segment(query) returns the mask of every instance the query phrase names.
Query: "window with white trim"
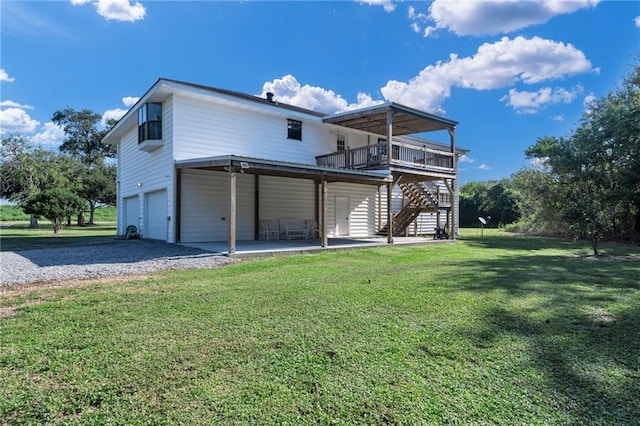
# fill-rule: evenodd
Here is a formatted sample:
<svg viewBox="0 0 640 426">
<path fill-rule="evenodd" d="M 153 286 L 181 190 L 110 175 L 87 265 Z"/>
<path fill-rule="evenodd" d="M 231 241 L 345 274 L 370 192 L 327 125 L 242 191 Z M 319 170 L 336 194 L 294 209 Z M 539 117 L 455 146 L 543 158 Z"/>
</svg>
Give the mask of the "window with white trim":
<svg viewBox="0 0 640 426">
<path fill-rule="evenodd" d="M 343 151 L 345 151 L 347 144 L 347 138 L 346 134 L 342 133 L 337 133 L 336 138 L 336 149 L 338 152 Z"/>
</svg>

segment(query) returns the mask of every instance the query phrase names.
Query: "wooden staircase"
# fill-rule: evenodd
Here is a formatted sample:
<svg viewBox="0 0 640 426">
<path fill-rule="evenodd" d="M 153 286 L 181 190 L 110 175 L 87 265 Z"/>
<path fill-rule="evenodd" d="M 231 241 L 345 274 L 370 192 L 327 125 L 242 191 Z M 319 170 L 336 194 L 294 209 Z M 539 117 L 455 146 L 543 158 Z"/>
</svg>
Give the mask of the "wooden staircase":
<svg viewBox="0 0 640 426">
<path fill-rule="evenodd" d="M 407 227 L 418 217 L 421 212 L 434 211 L 438 209 L 439 203 L 437 196 L 430 190 L 428 186 L 421 182 L 408 182 L 397 185 L 410 202 L 402 207 L 402 209 L 395 214 L 393 220 L 393 236 L 402 236 Z M 387 223 L 376 233 L 379 235 L 387 235 L 388 224 Z"/>
</svg>

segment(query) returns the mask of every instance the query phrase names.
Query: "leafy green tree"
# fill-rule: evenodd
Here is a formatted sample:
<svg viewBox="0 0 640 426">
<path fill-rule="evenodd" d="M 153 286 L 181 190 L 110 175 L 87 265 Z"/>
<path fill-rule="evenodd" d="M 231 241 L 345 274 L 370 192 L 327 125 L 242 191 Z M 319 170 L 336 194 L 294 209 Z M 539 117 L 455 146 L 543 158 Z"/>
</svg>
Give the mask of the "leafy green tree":
<svg viewBox="0 0 640 426">
<path fill-rule="evenodd" d="M 24 204 L 24 211 L 29 214 L 41 216 L 51 221 L 55 235 L 60 235 L 68 216 L 84 208 L 85 201 L 70 190 L 62 187 L 56 187 L 54 188 L 45 190 L 37 193 L 29 197 Z"/>
<path fill-rule="evenodd" d="M 86 166 L 82 175 L 82 188 L 78 194 L 88 202 L 89 208 L 89 217 L 88 224 L 94 224 L 94 216 L 95 208 L 100 204 L 114 205 L 116 202 L 116 165 L 106 165 L 102 160 L 91 166 Z"/>
<path fill-rule="evenodd" d="M 105 165 L 105 159 L 115 157 L 116 151 L 115 146 L 103 144 L 102 140 L 110 128 L 116 123 L 111 119 L 104 130 L 98 130 L 98 124 L 101 119 L 101 115 L 87 109 L 77 111 L 72 108 L 68 107 L 54 113 L 52 121 L 63 128 L 66 136 L 60 148 L 61 151 L 69 154 L 80 161 L 83 165 L 79 171 L 83 185 L 78 193 L 86 200 L 89 206 L 90 213 L 89 224 L 93 224 L 93 215 L 97 204 L 112 201 L 115 205 L 115 166 L 112 167 Z M 85 225 L 84 211 L 78 211 L 78 226 Z M 112 179 L 111 183 L 107 179 Z M 112 198 L 109 194 L 113 194 Z"/>
<path fill-rule="evenodd" d="M 470 182 L 463 185 L 460 189 L 460 218 L 461 226 L 477 226 L 479 222 L 477 218 L 482 217 L 486 218 L 491 217 L 491 223 L 499 226 L 508 224 L 517 221 L 519 217 L 519 213 L 511 187 L 511 183 L 507 178 L 500 181 L 478 182 Z"/>
<path fill-rule="evenodd" d="M 545 164 L 546 182 L 553 182 L 553 193 L 550 197 L 552 207 L 539 205 L 538 216 L 546 216 L 545 221 L 554 216 L 553 211 L 567 229 L 576 237 L 589 237 L 593 243 L 594 254 L 598 253 L 597 241 L 606 235 L 640 234 L 640 137 L 640 67 L 636 67 L 634 71 L 625 79 L 620 89 L 592 103 L 573 132 L 565 138 L 546 137 L 538 139 L 535 145 L 526 150 L 527 157 L 536 159 Z M 532 198 L 530 193 L 524 197 Z"/>
<path fill-rule="evenodd" d="M 514 198 L 520 213 L 519 227 L 524 231 L 531 232 L 539 232 L 562 233 L 567 231 L 560 216 L 560 207 L 562 203 L 561 187 L 557 181 L 549 172 L 532 168 L 528 168 L 514 173 L 511 177 Z"/>
<path fill-rule="evenodd" d="M 76 190 L 80 188 L 81 184 L 77 174 L 77 162 L 67 156 L 39 148 L 30 149 L 24 137 L 20 136 L 12 136 L 2 140 L 2 152 L 0 166 L 0 175 L 2 176 L 0 188 L 0 196 L 23 206 L 27 199 L 37 193 L 49 189 L 59 187 L 65 187 L 71 190 Z M 31 227 L 37 227 L 37 218 L 32 215 Z"/>
<path fill-rule="evenodd" d="M 63 128 L 66 136 L 59 150 L 79 158 L 84 164 L 93 164 L 105 158 L 113 158 L 116 154 L 115 146 L 103 144 L 102 141 L 108 130 L 114 123 L 110 121 L 106 129 L 98 130 L 98 124 L 101 119 L 101 115 L 87 109 L 77 111 L 69 107 L 54 113 L 52 119 L 54 123 Z"/>
</svg>

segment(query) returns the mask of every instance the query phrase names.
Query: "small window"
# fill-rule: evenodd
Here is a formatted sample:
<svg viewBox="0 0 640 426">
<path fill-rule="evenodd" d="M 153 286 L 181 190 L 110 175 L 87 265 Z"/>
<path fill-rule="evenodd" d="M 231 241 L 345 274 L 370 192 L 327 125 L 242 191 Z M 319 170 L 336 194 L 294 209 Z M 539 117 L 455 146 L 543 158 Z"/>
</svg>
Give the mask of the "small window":
<svg viewBox="0 0 640 426">
<path fill-rule="evenodd" d="M 297 120 L 289 119 L 287 120 L 288 126 L 288 136 L 287 136 L 289 139 L 302 140 L 302 122 Z"/>
<path fill-rule="evenodd" d="M 343 151 L 345 151 L 346 147 L 346 138 L 347 140 L 346 134 L 338 133 L 336 137 L 336 147 L 338 152 Z"/>
<path fill-rule="evenodd" d="M 146 103 L 140 107 L 138 114 L 139 118 L 138 123 L 138 142 L 141 143 L 147 140 L 162 140 L 162 103 Z"/>
</svg>

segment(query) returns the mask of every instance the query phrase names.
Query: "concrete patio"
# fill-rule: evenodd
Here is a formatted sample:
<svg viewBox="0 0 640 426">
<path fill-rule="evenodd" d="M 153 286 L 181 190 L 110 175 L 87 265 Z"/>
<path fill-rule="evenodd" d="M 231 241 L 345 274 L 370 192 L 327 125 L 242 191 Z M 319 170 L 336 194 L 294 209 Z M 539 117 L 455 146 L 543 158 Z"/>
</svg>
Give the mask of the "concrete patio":
<svg viewBox="0 0 640 426">
<path fill-rule="evenodd" d="M 303 253 L 319 251 L 349 249 L 380 246 L 388 246 L 387 237 L 369 237 L 365 238 L 329 238 L 327 247 L 321 247 L 320 239 L 264 240 L 258 240 L 236 241 L 236 251 L 229 255 L 234 257 L 254 257 Z M 182 243 L 182 245 L 229 256 L 228 241 L 214 242 Z M 394 245 L 415 245 L 452 242 L 452 240 L 435 240 L 430 236 L 424 237 L 394 237 Z"/>
</svg>

